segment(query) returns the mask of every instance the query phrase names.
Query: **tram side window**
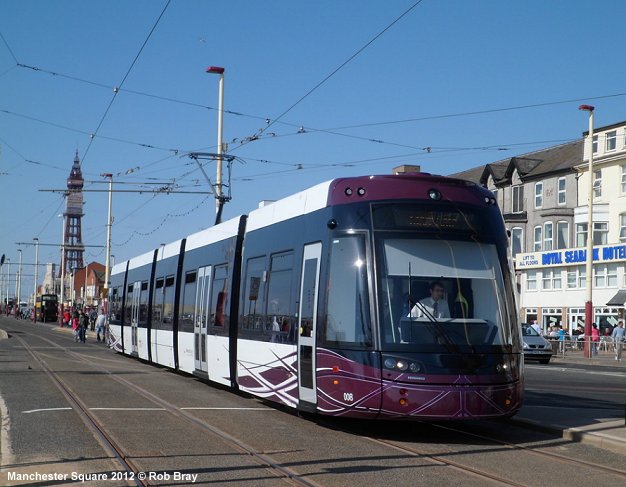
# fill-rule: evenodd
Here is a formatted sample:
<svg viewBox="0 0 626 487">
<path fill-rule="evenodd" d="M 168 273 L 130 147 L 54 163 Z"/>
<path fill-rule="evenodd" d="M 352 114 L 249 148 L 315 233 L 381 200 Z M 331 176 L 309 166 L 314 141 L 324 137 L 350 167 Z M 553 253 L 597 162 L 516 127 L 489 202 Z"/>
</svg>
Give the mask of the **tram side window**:
<svg viewBox="0 0 626 487">
<path fill-rule="evenodd" d="M 109 320 L 110 324 L 117 325 L 121 323 L 122 314 L 121 303 L 122 287 L 117 287 L 112 289 L 112 293 L 110 305 L 109 316 Z"/>
<path fill-rule="evenodd" d="M 155 283 L 155 289 L 153 301 L 152 327 L 156 329 L 161 328 L 161 324 L 163 320 L 163 296 L 164 278 L 158 278 Z"/>
<path fill-rule="evenodd" d="M 165 283 L 163 291 L 163 328 L 166 329 L 171 330 L 173 321 L 174 305 L 174 284 L 175 280 L 174 276 L 167 276 L 165 279 Z"/>
<path fill-rule="evenodd" d="M 139 310 L 138 325 L 141 327 L 146 327 L 147 325 L 148 296 L 148 282 L 144 280 L 141 284 L 141 290 L 139 300 Z"/>
<path fill-rule="evenodd" d="M 243 317 L 242 322 L 242 329 L 257 332 L 263 332 L 264 328 L 264 311 L 263 307 L 265 292 L 265 279 L 266 275 L 265 266 L 265 256 L 254 258 L 248 260 L 245 279 L 244 300 L 244 308 L 242 312 Z"/>
<path fill-rule="evenodd" d="M 371 346 L 371 325 L 367 281 L 367 272 L 364 237 L 359 235 L 347 237 L 337 238 L 332 241 L 328 291 L 328 304 L 325 337 L 326 341 L 339 345 Z"/>
<path fill-rule="evenodd" d="M 129 326 L 132 321 L 132 313 L 133 291 L 133 286 L 132 284 L 127 287 L 126 298 L 126 305 L 124 311 L 124 323 Z"/>
<path fill-rule="evenodd" d="M 197 283 L 197 270 L 186 272 L 185 277 L 179 323 L 179 331 L 183 332 L 194 333 L 194 313 L 196 293 Z"/>
<path fill-rule="evenodd" d="M 279 343 L 295 343 L 295 328 L 297 327 L 295 313 L 295 300 L 292 294 L 294 288 L 293 279 L 294 255 L 292 251 L 286 253 L 276 254 L 271 257 L 271 263 L 268 286 L 267 301 L 267 313 L 265 321 L 266 326 L 264 340 Z"/>
<path fill-rule="evenodd" d="M 214 266 L 213 282 L 211 294 L 211 315 L 210 322 L 211 326 L 224 327 L 228 327 L 229 323 L 229 293 L 228 268 L 227 264 Z"/>
</svg>

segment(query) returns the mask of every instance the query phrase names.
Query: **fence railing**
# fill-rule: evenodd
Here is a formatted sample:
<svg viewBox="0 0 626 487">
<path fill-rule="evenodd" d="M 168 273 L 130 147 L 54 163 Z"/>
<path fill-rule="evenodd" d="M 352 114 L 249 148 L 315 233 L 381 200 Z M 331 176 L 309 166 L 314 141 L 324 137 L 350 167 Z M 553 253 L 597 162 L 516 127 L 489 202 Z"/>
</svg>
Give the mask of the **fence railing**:
<svg viewBox="0 0 626 487">
<path fill-rule="evenodd" d="M 596 341 L 589 337 L 585 338 L 579 338 L 575 336 L 566 336 L 562 338 L 558 337 L 544 337 L 551 343 L 554 356 L 560 356 L 564 357 L 573 352 L 583 352 L 585 347 L 585 342 L 588 342 L 591 350 L 591 358 L 603 354 L 613 354 L 618 359 L 622 359 L 622 354 L 626 348 L 626 343 L 623 341 L 615 341 L 610 337 L 601 337 Z"/>
</svg>

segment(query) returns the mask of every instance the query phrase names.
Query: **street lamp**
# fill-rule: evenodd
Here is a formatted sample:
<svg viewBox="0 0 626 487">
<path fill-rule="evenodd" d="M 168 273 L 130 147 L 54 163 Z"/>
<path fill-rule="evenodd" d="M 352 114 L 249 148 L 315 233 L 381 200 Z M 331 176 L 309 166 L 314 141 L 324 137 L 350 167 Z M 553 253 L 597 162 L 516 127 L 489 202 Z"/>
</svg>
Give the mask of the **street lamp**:
<svg viewBox="0 0 626 487">
<path fill-rule="evenodd" d="M 63 323 L 64 306 L 65 294 L 65 268 L 66 264 L 65 257 L 65 212 L 61 215 L 62 219 L 62 229 L 61 252 L 61 262 L 60 285 L 60 292 L 59 315 L 59 323 L 62 327 Z"/>
<path fill-rule="evenodd" d="M 18 276 L 17 283 L 17 293 L 16 291 L 17 296 L 18 306 L 20 305 L 21 299 L 21 288 L 22 266 L 22 250 L 18 248 L 19 258 Z"/>
<path fill-rule="evenodd" d="M 217 137 L 217 161 L 215 193 L 216 199 L 216 214 L 219 220 L 220 209 L 223 204 L 222 197 L 222 165 L 223 143 L 223 109 L 224 87 L 224 73 L 225 69 L 223 67 L 209 66 L 205 72 L 219 75 L 218 114 Z"/>
<path fill-rule="evenodd" d="M 586 244 L 586 291 L 585 314 L 585 329 L 584 356 L 589 359 L 592 353 L 591 346 L 591 337 L 592 323 L 594 319 L 592 296 L 593 248 L 593 192 L 594 188 L 593 181 L 593 145 L 594 107 L 589 105 L 580 105 L 578 109 L 589 112 L 589 117 L 588 152 L 589 156 L 588 163 L 588 193 L 587 195 L 588 209 L 587 239 Z"/>
<path fill-rule="evenodd" d="M 6 258 L 7 268 L 6 289 L 6 294 L 7 316 L 8 314 L 9 292 L 10 288 L 10 259 Z"/>
<path fill-rule="evenodd" d="M 111 228 L 113 220 L 112 219 L 112 179 L 113 175 L 110 173 L 101 174 L 101 176 L 109 179 L 108 204 L 107 234 L 106 239 L 106 256 L 105 269 L 104 294 L 105 312 L 108 316 L 108 296 L 110 284 L 111 264 Z"/>
<path fill-rule="evenodd" d="M 33 307 L 35 311 L 33 317 L 35 324 L 37 320 L 37 311 L 36 306 L 37 294 L 38 282 L 37 284 L 38 278 L 38 268 L 39 260 L 38 262 L 39 243 L 39 239 L 36 237 L 32 239 L 35 241 L 35 248 L 36 252 L 35 259 L 35 269 L 34 284 Z"/>
</svg>

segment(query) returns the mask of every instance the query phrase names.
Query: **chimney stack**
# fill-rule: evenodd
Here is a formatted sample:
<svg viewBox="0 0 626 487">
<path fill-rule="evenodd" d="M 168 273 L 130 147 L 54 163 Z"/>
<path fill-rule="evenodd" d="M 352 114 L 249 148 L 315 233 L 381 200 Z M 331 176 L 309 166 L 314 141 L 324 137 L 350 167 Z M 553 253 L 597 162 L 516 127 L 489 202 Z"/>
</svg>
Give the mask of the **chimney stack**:
<svg viewBox="0 0 626 487">
<path fill-rule="evenodd" d="M 392 171 L 394 175 L 406 174 L 415 173 L 420 173 L 422 168 L 418 165 L 401 165 L 401 166 L 394 167 Z"/>
</svg>

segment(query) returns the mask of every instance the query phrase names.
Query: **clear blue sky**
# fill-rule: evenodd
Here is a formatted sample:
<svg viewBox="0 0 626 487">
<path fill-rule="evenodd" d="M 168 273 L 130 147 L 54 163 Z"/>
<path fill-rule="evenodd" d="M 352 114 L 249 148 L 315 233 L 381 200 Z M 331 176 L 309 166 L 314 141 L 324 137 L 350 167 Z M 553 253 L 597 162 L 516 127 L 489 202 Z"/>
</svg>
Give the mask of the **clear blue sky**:
<svg viewBox="0 0 626 487">
<path fill-rule="evenodd" d="M 17 242 L 61 243 L 62 195 L 38 190 L 65 188 L 76 149 L 83 161 L 85 180 L 99 182 L 101 173 L 112 172 L 120 182 L 164 182 L 174 180 L 186 191 L 207 191 L 207 184 L 194 162 L 183 155 L 188 151 L 215 151 L 217 112 L 203 107 L 217 107 L 218 77 L 204 73 L 207 65 L 225 66 L 225 109 L 239 114 L 225 114 L 224 141 L 251 137 L 294 103 L 408 9 L 415 1 L 230 1 L 172 0 L 133 66 L 105 116 L 106 109 L 167 2 L 160 1 L 1 0 L 0 9 L 0 143 L 0 252 L 17 263 Z M 324 180 L 347 175 L 388 173 L 398 164 L 421 164 L 423 171 L 446 174 L 579 138 L 587 126 L 587 114 L 576 110 L 581 102 L 596 105 L 596 126 L 626 120 L 623 52 L 626 1 L 576 1 L 424 0 L 257 139 L 247 144 L 230 143 L 229 152 L 241 158 L 233 167 L 232 200 L 225 209 L 225 219 L 251 210 L 261 200 L 277 199 Z M 120 261 L 213 224 L 215 201 L 200 194 L 114 194 L 113 255 Z M 106 193 L 87 192 L 82 237 L 85 245 L 105 245 Z M 539 107 L 442 118 L 433 117 L 571 100 L 579 100 Z M 41 246 L 40 262 L 59 262 L 59 247 Z M 89 247 L 84 260 L 104 262 L 104 251 Z M 24 262 L 34 262 L 34 247 L 22 247 Z M 345 128 L 351 126 L 422 118 L 416 121 Z M 86 189 L 105 189 L 101 183 L 86 183 Z M 208 163 L 206 172 L 214 178 L 214 166 Z"/>
</svg>

